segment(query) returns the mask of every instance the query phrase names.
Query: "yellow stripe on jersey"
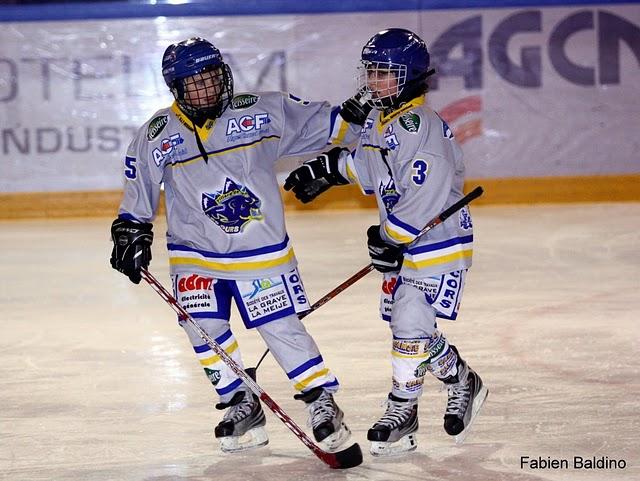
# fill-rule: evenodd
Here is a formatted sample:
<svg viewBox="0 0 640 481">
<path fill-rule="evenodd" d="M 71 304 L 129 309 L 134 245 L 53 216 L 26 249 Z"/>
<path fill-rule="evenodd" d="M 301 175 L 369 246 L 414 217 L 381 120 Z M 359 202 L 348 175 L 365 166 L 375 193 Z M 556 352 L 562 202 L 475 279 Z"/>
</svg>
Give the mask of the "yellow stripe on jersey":
<svg viewBox="0 0 640 481">
<path fill-rule="evenodd" d="M 331 144 L 341 144 L 343 143 L 347 133 L 349 127 L 348 123 L 340 118 L 338 119 L 341 123 L 337 136 L 331 140 Z"/>
<path fill-rule="evenodd" d="M 220 361 L 221 359 L 219 355 L 214 355 L 214 356 L 207 358 L 199 360 L 200 364 L 204 366 L 208 366 L 216 363 Z M 238 342 L 234 341 L 231 345 L 224 349 L 227 354 L 232 354 L 238 347 Z"/>
<path fill-rule="evenodd" d="M 208 157 L 214 157 L 227 154 L 232 152 L 236 152 L 242 150 L 253 148 L 259 145 L 263 142 L 273 140 L 280 140 L 280 136 L 272 135 L 273 136 L 264 137 L 255 142 L 248 145 L 242 145 L 232 148 L 226 149 L 222 151 L 207 153 Z M 198 156 L 191 159 L 183 162 L 179 162 L 168 164 L 168 166 L 173 167 L 181 167 L 203 159 L 203 156 Z"/>
<path fill-rule="evenodd" d="M 384 226 L 385 231 L 387 235 L 400 243 L 409 243 L 413 241 L 415 237 L 410 237 L 402 234 L 392 229 L 389 225 L 389 223 L 385 223 Z"/>
<path fill-rule="evenodd" d="M 207 268 L 212 270 L 229 271 L 263 269 L 285 264 L 292 260 L 295 256 L 293 249 L 291 247 L 286 255 L 275 259 L 260 261 L 237 262 L 231 263 L 223 263 L 210 261 L 198 258 L 184 257 L 170 257 L 170 265 L 174 266 L 179 265 L 195 265 Z"/>
<path fill-rule="evenodd" d="M 377 130 L 381 134 L 386 126 L 391 122 L 396 119 L 403 114 L 412 109 L 419 106 L 423 105 L 425 101 L 425 95 L 414 99 L 409 102 L 399 109 L 387 115 L 385 115 L 381 112 L 378 118 Z"/>
<path fill-rule="evenodd" d="M 314 380 L 329 373 L 329 370 L 326 368 L 319 371 L 299 382 L 294 385 L 295 389 L 300 391 L 303 389 Z"/>
<path fill-rule="evenodd" d="M 449 254 L 424 260 L 415 262 L 405 259 L 403 265 L 411 268 L 417 270 L 421 268 L 427 267 L 439 264 L 444 264 L 458 260 L 472 257 L 473 249 L 468 249 Z"/>
</svg>

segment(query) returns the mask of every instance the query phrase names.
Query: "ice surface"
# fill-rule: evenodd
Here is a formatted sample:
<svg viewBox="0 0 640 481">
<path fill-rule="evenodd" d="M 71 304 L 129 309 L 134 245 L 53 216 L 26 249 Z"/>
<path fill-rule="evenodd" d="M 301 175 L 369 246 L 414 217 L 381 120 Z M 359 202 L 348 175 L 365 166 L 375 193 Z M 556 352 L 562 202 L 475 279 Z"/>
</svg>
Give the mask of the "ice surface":
<svg viewBox="0 0 640 481">
<path fill-rule="evenodd" d="M 420 405 L 419 450 L 402 458 L 375 459 L 366 452 L 363 466 L 342 472 L 327 469 L 267 410 L 270 446 L 244 455 L 222 455 L 214 439 L 213 428 L 222 414 L 213 409 L 214 395 L 169 307 L 145 283 L 135 286 L 108 266 L 110 219 L 0 222 L 0 309 L 0 480 L 106 481 L 295 480 L 579 480 L 640 479 L 640 382 L 638 357 L 640 334 L 640 204 L 618 204 L 473 208 L 475 231 L 474 265 L 469 274 L 459 319 L 439 326 L 483 378 L 491 393 L 466 442 L 460 447 L 441 428 L 447 394 L 430 378 Z M 306 319 L 329 367 L 337 373 L 343 387 L 337 398 L 356 439 L 367 452 L 366 431 L 382 412 L 380 405 L 390 387 L 390 331 L 377 315 L 380 276 L 373 272 Z M 288 228 L 312 302 L 368 263 L 365 241 L 366 226 L 376 222 L 375 212 L 290 214 Z M 521 470 L 520 456 L 564 458 L 602 456 L 626 460 L 626 470 Z M 258 371 L 258 382 L 302 426 L 307 419 L 302 403 L 292 400 L 293 390 L 270 355 Z M 234 311 L 232 324 L 247 366 L 255 364 L 265 348 L 257 333 L 246 331 Z M 165 224 L 157 221 L 152 272 L 168 286 L 168 268 L 163 236 Z"/>
</svg>

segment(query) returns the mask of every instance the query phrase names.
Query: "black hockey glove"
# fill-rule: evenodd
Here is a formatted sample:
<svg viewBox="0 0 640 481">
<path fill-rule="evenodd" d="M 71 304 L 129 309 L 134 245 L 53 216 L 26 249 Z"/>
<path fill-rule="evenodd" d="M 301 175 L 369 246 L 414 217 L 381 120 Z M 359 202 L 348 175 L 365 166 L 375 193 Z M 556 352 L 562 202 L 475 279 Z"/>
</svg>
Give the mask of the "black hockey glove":
<svg viewBox="0 0 640 481">
<path fill-rule="evenodd" d="M 380 225 L 371 225 L 367 231 L 369 255 L 374 268 L 380 272 L 396 272 L 401 269 L 403 261 L 403 247 L 387 243 L 381 238 L 380 231 Z"/>
<path fill-rule="evenodd" d="M 112 223 L 111 230 L 111 236 L 114 244 L 110 261 L 113 268 L 126 275 L 133 283 L 138 284 L 141 279 L 141 268 L 147 268 L 152 258 L 151 245 L 153 240 L 152 223 L 138 223 L 128 220 L 118 218 Z"/>
<path fill-rule="evenodd" d="M 340 114 L 345 121 L 361 126 L 365 124 L 366 119 L 373 108 L 368 104 L 363 92 L 359 92 L 342 103 Z"/>
<path fill-rule="evenodd" d="M 303 203 L 307 203 L 314 199 L 323 192 L 335 185 L 344 185 L 350 182 L 340 174 L 338 167 L 338 159 L 342 150 L 349 150 L 338 147 L 336 147 L 316 158 L 304 162 L 302 165 L 291 172 L 285 181 L 284 189 L 288 191 L 292 189 L 296 197 Z"/>
</svg>

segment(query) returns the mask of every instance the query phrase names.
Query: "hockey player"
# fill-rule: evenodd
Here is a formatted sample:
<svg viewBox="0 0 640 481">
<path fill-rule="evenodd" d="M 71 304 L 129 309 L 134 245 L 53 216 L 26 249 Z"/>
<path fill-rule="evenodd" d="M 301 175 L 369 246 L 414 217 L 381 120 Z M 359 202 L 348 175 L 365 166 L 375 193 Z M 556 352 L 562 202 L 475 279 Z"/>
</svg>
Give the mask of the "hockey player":
<svg viewBox="0 0 640 481">
<path fill-rule="evenodd" d="M 476 371 L 471 369 L 437 327 L 436 318 L 456 319 L 467 271 L 471 265 L 473 232 L 470 214 L 466 207 L 421 237 L 419 232 L 427 222 L 462 197 L 464 170 L 461 150 L 446 122 L 426 106 L 427 79 L 432 73 L 427 45 L 415 34 L 405 29 L 388 29 L 377 34 L 362 48 L 360 92 L 365 92 L 373 111 L 366 119 L 357 148 L 353 153 L 337 147 L 293 171 L 286 180 L 285 189 L 292 190 L 302 202 L 308 202 L 333 185 L 358 183 L 365 194 L 375 194 L 381 222 L 368 228 L 368 249 L 374 267 L 384 275 L 380 307 L 382 318 L 389 322 L 392 333 L 392 388 L 387 400 L 385 414 L 367 431 L 373 455 L 390 455 L 413 450 L 417 447 L 415 435 L 418 429 L 417 409 L 425 374 L 429 372 L 444 383 L 448 390 L 448 402 L 444 419 L 444 429 L 460 443 L 488 393 Z"/>
<path fill-rule="evenodd" d="M 110 264 L 137 284 L 141 279 L 140 269 L 148 266 L 151 259 L 152 227 L 163 183 L 166 198 L 167 236 L 171 276 L 176 299 L 238 364 L 242 365 L 240 350 L 229 325 L 231 302 L 235 301 L 246 328 L 256 328 L 299 394 L 294 397 L 306 402 L 314 437 L 327 451 L 335 451 L 350 435 L 333 395 L 338 389 L 338 380 L 326 366 L 313 339 L 295 314 L 310 308 L 285 227 L 283 206 L 274 169 L 275 161 L 282 156 L 322 150 L 328 143 L 339 143 L 348 133 L 354 141 L 361 126 L 348 124 L 345 119 L 362 124 L 368 110 L 352 98 L 345 102 L 342 111 L 323 102 L 307 102 L 280 92 L 233 94 L 233 74 L 216 47 L 202 38 L 191 38 L 167 47 L 162 60 L 162 74 L 175 99 L 172 106 L 159 111 L 139 129 L 124 159 L 125 188 L 118 216 L 110 228 L 114 245 Z M 268 444 L 264 414 L 257 398 L 188 325 L 185 329 L 199 360 L 219 396 L 218 409 L 227 410 L 214 431 L 224 452 L 237 451 Z"/>
</svg>

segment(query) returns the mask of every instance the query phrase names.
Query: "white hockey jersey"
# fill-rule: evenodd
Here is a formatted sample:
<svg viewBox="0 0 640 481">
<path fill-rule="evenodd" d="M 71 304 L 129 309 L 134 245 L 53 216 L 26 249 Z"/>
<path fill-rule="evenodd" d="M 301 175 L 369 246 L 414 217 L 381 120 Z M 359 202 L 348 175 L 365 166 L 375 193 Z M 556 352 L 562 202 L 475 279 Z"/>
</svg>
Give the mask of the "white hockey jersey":
<svg viewBox="0 0 640 481">
<path fill-rule="evenodd" d="M 276 161 L 282 156 L 303 154 L 325 149 L 327 144 L 355 141 L 361 127 L 347 124 L 339 114 L 339 107 L 332 108 L 327 102 L 306 102 L 284 92 L 237 94 L 220 118 L 195 127 L 207 156 L 205 160 L 198 147 L 193 123 L 181 112 L 176 104 L 159 111 L 140 128 L 128 149 L 125 161 L 125 179 L 124 194 L 118 216 L 148 223 L 154 219 L 163 182 L 165 191 L 168 227 L 167 236 L 171 274 L 193 272 L 218 278 L 249 280 L 272 276 L 291 271 L 297 264 L 285 227 L 283 205 L 274 169 Z"/>
<path fill-rule="evenodd" d="M 471 218 L 467 206 L 416 240 L 417 235 L 430 220 L 463 196 L 464 167 L 461 150 L 447 124 L 433 111 L 425 105 L 425 97 L 421 96 L 406 104 L 398 110 L 386 116 L 375 110 L 370 114 L 362 130 L 357 149 L 351 154 L 340 157 L 340 171 L 353 183 L 358 183 L 365 194 L 375 194 L 379 209 L 382 235 L 387 242 L 407 245 L 401 275 L 413 278 L 421 278 L 466 269 L 471 266 L 473 234 Z"/>
</svg>

